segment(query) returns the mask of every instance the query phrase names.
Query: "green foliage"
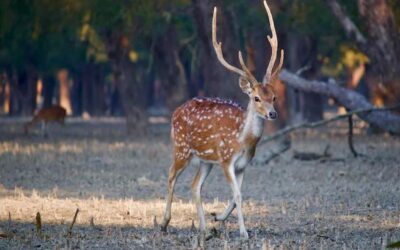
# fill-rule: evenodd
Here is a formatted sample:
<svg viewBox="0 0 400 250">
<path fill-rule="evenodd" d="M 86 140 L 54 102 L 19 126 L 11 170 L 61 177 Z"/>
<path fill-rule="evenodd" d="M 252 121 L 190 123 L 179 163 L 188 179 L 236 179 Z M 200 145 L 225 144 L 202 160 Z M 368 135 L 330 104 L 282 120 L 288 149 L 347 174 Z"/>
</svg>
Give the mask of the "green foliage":
<svg viewBox="0 0 400 250">
<path fill-rule="evenodd" d="M 44 0 L 5 0 L 0 2 L 2 11 L 0 25 L 0 63 L 18 69 L 22 69 L 30 65 L 34 67 L 41 72 L 46 73 L 62 67 L 74 68 L 77 61 L 82 60 L 82 45 L 76 38 L 76 28 L 78 24 L 75 18 L 74 1 L 62 0 L 58 1 Z"/>
<path fill-rule="evenodd" d="M 396 241 L 398 242 L 394 242 L 387 245 L 387 248 L 393 249 L 392 248 L 394 249 L 395 248 L 400 248 L 400 241 Z"/>
<path fill-rule="evenodd" d="M 85 61 L 93 59 L 97 63 L 107 63 L 106 38 L 107 32 L 116 31 L 121 32 L 127 39 L 131 50 L 130 54 L 133 59 L 145 62 L 151 60 L 152 52 L 151 47 L 155 40 L 165 35 L 168 29 L 173 26 L 177 33 L 178 42 L 191 46 L 192 52 L 180 51 L 188 62 L 193 54 L 193 49 L 197 42 L 195 24 L 190 0 L 119 0 L 87 0 L 83 1 L 71 0 L 1 0 L 0 5 L 0 68 L 11 67 L 20 70 L 32 64 L 39 72 L 46 73 L 64 67 L 77 71 Z M 317 56 L 332 66 L 343 60 L 341 48 L 346 47 L 353 47 L 352 42 L 347 40 L 341 28 L 323 1 L 319 0 L 283 0 L 270 2 L 280 34 L 295 33 L 300 36 L 312 39 L 317 45 Z M 256 34 L 262 36 L 268 33 L 267 18 L 261 2 L 244 0 L 225 0 L 220 2 L 232 20 L 229 24 L 241 38 L 241 43 L 244 44 L 248 34 Z M 341 0 L 340 2 L 355 23 L 362 29 L 363 24 L 359 19 L 356 1 L 347 1 Z M 397 19 L 400 15 L 400 4 L 395 0 L 389 1 Z"/>
</svg>

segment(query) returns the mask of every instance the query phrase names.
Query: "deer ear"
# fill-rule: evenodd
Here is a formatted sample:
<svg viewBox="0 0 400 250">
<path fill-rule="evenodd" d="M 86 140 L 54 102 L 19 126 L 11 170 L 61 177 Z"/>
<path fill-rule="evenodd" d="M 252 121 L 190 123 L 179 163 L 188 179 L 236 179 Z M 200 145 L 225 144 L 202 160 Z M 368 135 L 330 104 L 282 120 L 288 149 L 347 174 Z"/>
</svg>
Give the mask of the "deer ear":
<svg viewBox="0 0 400 250">
<path fill-rule="evenodd" d="M 239 85 L 243 92 L 249 95 L 252 93 L 253 89 L 251 83 L 249 81 L 242 77 L 240 77 L 239 80 Z"/>
</svg>

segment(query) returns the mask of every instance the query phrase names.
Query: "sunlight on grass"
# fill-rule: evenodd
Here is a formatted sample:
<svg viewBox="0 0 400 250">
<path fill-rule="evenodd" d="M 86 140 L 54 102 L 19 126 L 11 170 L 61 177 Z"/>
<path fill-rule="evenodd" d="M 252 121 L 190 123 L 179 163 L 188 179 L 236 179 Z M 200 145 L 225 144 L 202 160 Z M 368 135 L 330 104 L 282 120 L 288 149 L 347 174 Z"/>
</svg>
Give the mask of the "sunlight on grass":
<svg viewBox="0 0 400 250">
<path fill-rule="evenodd" d="M 44 143 L 44 142 L 32 144 L 22 144 L 18 142 L 11 141 L 5 142 L 0 142 L 0 156 L 8 154 L 11 154 L 12 156 L 21 155 L 49 154 L 54 153 L 62 154 L 63 153 L 73 153 L 80 154 L 86 151 L 94 153 L 105 151 L 147 150 L 148 145 L 141 143 L 127 142 L 123 141 L 115 142 L 109 142 L 105 143 L 100 141 L 93 140 L 89 142 L 85 141 L 71 142 L 49 142 Z M 163 150 L 167 150 L 170 148 L 166 145 L 161 143 L 161 147 Z"/>
<path fill-rule="evenodd" d="M 11 212 L 12 221 L 34 223 L 37 211 L 41 213 L 43 222 L 49 224 L 60 224 L 69 223 L 72 219 L 76 208 L 79 208 L 79 213 L 76 224 L 85 225 L 89 225 L 93 217 L 94 225 L 105 226 L 124 226 L 148 228 L 154 226 L 154 215 L 160 223 L 165 206 L 165 201 L 160 199 L 141 200 L 127 199 L 112 200 L 111 199 L 91 197 L 82 199 L 76 198 L 58 198 L 54 195 L 43 196 L 33 189 L 28 196 L 22 189 L 16 189 L 12 195 L 0 197 L 0 221 L 4 221 L 8 220 L 8 212 Z M 172 207 L 172 218 L 170 226 L 180 228 L 186 228 L 192 226 L 192 219 L 197 225 L 197 216 L 194 204 L 180 200 L 175 200 Z M 266 216 L 268 212 L 266 207 L 258 205 L 252 202 L 248 202 L 244 204 L 244 214 L 249 215 Z M 206 211 L 222 212 L 226 208 L 227 204 L 214 199 L 214 202 L 203 204 Z"/>
<path fill-rule="evenodd" d="M 17 155 L 31 155 L 41 153 L 81 153 L 85 145 L 57 143 L 59 144 L 49 143 L 42 143 L 36 144 L 22 145 L 18 143 L 10 142 L 4 142 L 0 144 L 0 155 L 8 154 Z"/>
</svg>

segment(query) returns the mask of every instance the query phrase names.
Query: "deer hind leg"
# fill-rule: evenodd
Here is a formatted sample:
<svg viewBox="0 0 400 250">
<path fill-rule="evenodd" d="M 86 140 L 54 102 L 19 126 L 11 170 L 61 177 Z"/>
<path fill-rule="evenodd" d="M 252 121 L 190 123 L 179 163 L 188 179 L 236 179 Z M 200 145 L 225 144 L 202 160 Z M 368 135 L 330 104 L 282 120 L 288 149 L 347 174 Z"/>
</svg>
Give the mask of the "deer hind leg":
<svg viewBox="0 0 400 250">
<path fill-rule="evenodd" d="M 47 137 L 48 133 L 47 135 L 47 122 L 43 121 L 42 120 L 41 129 L 42 135 L 43 137 Z"/>
<path fill-rule="evenodd" d="M 232 199 L 229 204 L 229 205 L 223 213 L 219 214 L 214 216 L 214 220 L 217 221 L 225 221 L 230 215 L 235 208 L 236 206 L 235 200 L 233 197 Z M 243 171 L 236 172 L 236 180 L 238 184 L 239 188 L 240 191 L 241 187 L 243 180 L 244 175 L 244 171 L 242 170 Z"/>
<path fill-rule="evenodd" d="M 176 156 L 174 161 L 170 167 L 169 171 L 168 184 L 168 193 L 166 202 L 166 206 L 164 214 L 164 217 L 161 226 L 161 230 L 165 232 L 168 225 L 171 218 L 171 207 L 173 198 L 174 188 L 177 179 L 182 172 L 188 164 L 190 158 L 188 158 L 183 160 L 177 159 Z"/>
<path fill-rule="evenodd" d="M 200 163 L 199 169 L 192 183 L 192 192 L 193 200 L 196 204 L 197 212 L 199 219 L 199 226 L 200 232 L 205 232 L 206 228 L 206 224 L 204 212 L 202 205 L 201 194 L 201 190 L 204 183 L 212 168 L 212 164 L 208 164 Z"/>
<path fill-rule="evenodd" d="M 233 194 L 234 200 L 236 205 L 238 217 L 238 222 L 240 230 L 240 236 L 243 238 L 248 239 L 248 234 L 245 227 L 244 222 L 244 220 L 242 212 L 242 197 L 238 181 L 237 181 L 234 168 L 234 164 L 230 164 L 226 166 L 224 166 L 224 173 L 227 179 L 227 180 L 231 187 Z"/>
<path fill-rule="evenodd" d="M 65 125 L 65 119 L 64 118 L 60 118 L 62 119 L 58 120 L 58 123 L 62 126 L 64 127 Z"/>
</svg>

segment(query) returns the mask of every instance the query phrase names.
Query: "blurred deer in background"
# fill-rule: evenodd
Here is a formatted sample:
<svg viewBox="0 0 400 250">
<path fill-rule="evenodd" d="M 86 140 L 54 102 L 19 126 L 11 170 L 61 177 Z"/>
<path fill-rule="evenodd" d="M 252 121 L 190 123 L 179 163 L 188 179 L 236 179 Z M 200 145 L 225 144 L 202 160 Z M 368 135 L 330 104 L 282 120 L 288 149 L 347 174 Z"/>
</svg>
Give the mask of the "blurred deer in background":
<svg viewBox="0 0 400 250">
<path fill-rule="evenodd" d="M 246 111 L 234 102 L 215 98 L 194 98 L 176 109 L 172 117 L 172 124 L 171 135 L 173 147 L 173 162 L 169 170 L 168 189 L 168 194 L 163 222 L 161 228 L 164 232 L 171 218 L 171 206 L 175 184 L 178 177 L 190 162 L 196 161 L 199 167 L 192 184 L 193 201 L 195 201 L 200 223 L 199 228 L 201 233 L 205 233 L 206 223 L 200 194 L 203 184 L 211 170 L 213 163 L 221 166 L 228 183 L 233 191 L 233 198 L 225 212 L 215 216 L 215 220 L 224 221 L 236 206 L 241 237 L 248 239 L 248 234 L 245 228 L 242 210 L 242 202 L 241 187 L 245 168 L 254 155 L 257 144 L 261 137 L 263 132 L 265 120 L 273 120 L 277 118 L 277 113 L 274 108 L 274 102 L 276 98 L 274 88 L 270 83 L 278 76 L 283 63 L 284 51 L 281 50 L 280 63 L 273 72 L 273 68 L 277 57 L 278 43 L 272 15 L 265 0 L 264 6 L 268 16 L 273 37 L 268 36 L 272 51 L 270 60 L 262 84 L 257 81 L 245 64 L 241 52 L 238 53 L 241 69 L 231 65 L 224 58 L 222 51 L 222 44 L 217 41 L 217 7 L 214 8 L 212 24 L 212 41 L 218 59 L 225 68 L 239 75 L 239 85 L 243 92 L 249 96 L 249 103 Z"/>
<path fill-rule="evenodd" d="M 36 124 L 37 123 L 41 122 L 42 124 L 42 134 L 43 136 L 47 136 L 47 124 L 50 122 L 56 122 L 62 125 L 64 125 L 64 121 L 67 113 L 65 109 L 63 107 L 56 105 L 49 107 L 40 109 L 39 112 L 35 115 L 31 121 L 26 123 L 24 127 L 25 134 L 28 134 L 30 128 Z"/>
</svg>

